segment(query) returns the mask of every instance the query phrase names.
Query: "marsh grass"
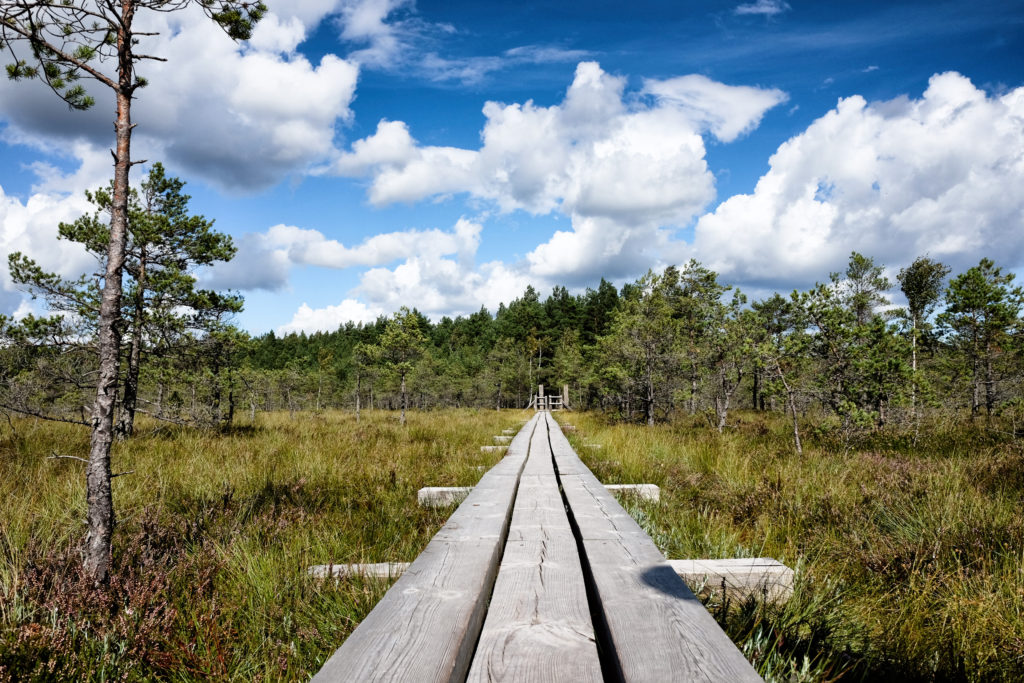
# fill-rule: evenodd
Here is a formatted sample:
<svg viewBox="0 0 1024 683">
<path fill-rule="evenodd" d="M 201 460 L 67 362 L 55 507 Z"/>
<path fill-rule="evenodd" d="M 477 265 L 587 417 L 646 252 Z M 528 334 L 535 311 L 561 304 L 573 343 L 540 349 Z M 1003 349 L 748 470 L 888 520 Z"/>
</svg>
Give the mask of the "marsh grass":
<svg viewBox="0 0 1024 683">
<path fill-rule="evenodd" d="M 68 459 L 48 459 L 52 454 L 77 455 L 87 452 L 88 433 L 70 426 L 22 420 L 0 435 L 0 680 L 303 680 L 315 672 L 387 590 L 385 582 L 369 580 L 317 581 L 305 575 L 310 564 L 412 560 L 449 516 L 451 509 L 425 510 L 416 505 L 416 490 L 427 485 L 473 485 L 482 474 L 476 466 L 494 464 L 501 454 L 481 454 L 479 447 L 504 428 L 518 425 L 519 413 L 484 411 L 412 413 L 405 429 L 391 413 L 364 411 L 361 423 L 345 413 L 260 415 L 255 424 L 222 433 L 142 424 L 139 436 L 114 448 L 114 472 L 134 471 L 113 481 L 118 518 L 111 587 L 96 591 L 80 573 L 77 548 L 84 530 L 83 463 Z"/>
<path fill-rule="evenodd" d="M 852 448 L 831 440 L 826 430 L 807 440 L 803 457 L 793 454 L 785 423 L 763 414 L 738 414 L 735 428 L 720 437 L 695 420 L 648 428 L 609 423 L 598 415 L 572 415 L 578 431 L 569 437 L 592 470 L 606 483 L 654 483 L 662 487 L 660 505 L 622 501 L 669 558 L 773 557 L 798 570 L 794 597 L 781 606 L 754 599 L 742 605 L 725 605 L 715 596 L 706 604 L 768 680 L 1024 681 L 1024 463 L 1019 442 L 982 428 L 930 426 L 917 441 L 903 435 L 879 434 Z M 590 442 L 604 445 L 600 451 L 581 447 Z"/>
<path fill-rule="evenodd" d="M 114 448 L 114 470 L 135 472 L 113 480 L 119 523 L 115 539 L 115 577 L 108 590 L 94 590 L 77 569 L 85 508 L 82 462 L 47 457 L 86 453 L 88 433 L 71 426 L 22 420 L 0 428 L 0 680 L 304 680 L 317 670 L 389 587 L 378 580 L 317 581 L 305 575 L 310 564 L 412 560 L 452 511 L 419 509 L 415 491 L 426 485 L 472 485 L 502 455 L 479 452 L 502 428 L 517 427 L 524 413 L 483 411 L 412 412 L 404 429 L 390 413 L 364 411 L 361 423 L 344 413 L 262 415 L 252 424 L 222 433 L 142 425 L 139 436 Z M 907 680 L 1021 681 L 1024 664 L 1024 459 L 1019 442 L 980 428 L 929 426 L 918 439 L 882 433 L 851 449 L 822 430 L 807 439 L 804 457 L 792 455 L 786 423 L 764 414 L 739 413 L 734 428 L 720 437 L 697 420 L 650 428 L 610 423 L 599 415 L 568 415 L 579 431 L 569 436 L 596 475 L 605 483 L 656 483 L 663 489 L 660 505 L 622 501 L 669 558 L 775 557 L 798 571 L 794 596 L 781 605 L 754 598 L 737 605 L 708 590 L 707 606 L 768 681 Z"/>
</svg>

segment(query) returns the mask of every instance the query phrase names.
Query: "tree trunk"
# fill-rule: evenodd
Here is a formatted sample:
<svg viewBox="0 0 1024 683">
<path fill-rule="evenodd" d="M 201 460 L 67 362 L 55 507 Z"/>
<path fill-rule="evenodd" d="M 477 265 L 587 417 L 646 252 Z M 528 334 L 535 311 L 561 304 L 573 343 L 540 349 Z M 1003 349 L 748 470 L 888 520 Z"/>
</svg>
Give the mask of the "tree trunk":
<svg viewBox="0 0 1024 683">
<path fill-rule="evenodd" d="M 917 412 L 916 404 L 917 394 L 917 357 L 916 353 L 917 339 L 917 320 L 915 316 L 912 322 L 911 353 L 911 368 L 912 372 L 911 393 L 911 414 L 916 424 Z"/>
<path fill-rule="evenodd" d="M 357 423 L 359 423 L 361 418 L 360 394 L 361 388 L 361 379 L 359 374 L 357 371 L 356 378 L 357 382 L 355 400 L 355 411 L 356 415 Z"/>
<path fill-rule="evenodd" d="M 497 392 L 496 407 L 496 411 L 500 411 L 501 409 L 502 383 L 499 381 L 497 384 Z"/>
<path fill-rule="evenodd" d="M 737 382 L 730 387 L 726 373 L 722 370 L 721 375 L 721 386 L 722 392 L 720 396 L 716 396 L 717 431 L 721 435 L 727 422 L 727 417 L 731 402 L 731 397 L 736 390 L 740 383 L 742 378 L 742 372 L 737 372 Z"/>
<path fill-rule="evenodd" d="M 143 341 L 143 329 L 145 301 L 146 257 L 145 246 L 141 251 L 133 306 L 132 337 L 128 360 L 128 365 L 125 377 L 121 411 L 115 433 L 119 440 L 129 437 L 134 433 L 134 420 L 137 404 L 138 388 L 141 357 L 141 349 Z"/>
<path fill-rule="evenodd" d="M 106 265 L 101 296 L 98 334 L 99 350 L 99 368 L 95 402 L 93 406 L 89 460 L 87 470 L 87 530 L 83 562 L 84 569 L 96 584 L 104 584 L 108 582 L 111 560 L 111 543 L 115 520 L 112 497 L 110 452 L 114 434 L 114 415 L 119 369 L 122 280 L 127 234 L 131 125 L 131 92 L 133 71 L 131 57 L 131 28 L 134 12 L 134 4 L 126 1 L 122 6 L 122 22 L 118 37 L 119 65 L 119 88 L 116 94 L 116 144 L 110 230 Z"/>
<path fill-rule="evenodd" d="M 798 418 L 793 391 L 789 389 L 787 384 L 787 396 L 791 413 L 793 426 L 793 432 L 795 448 L 797 455 L 802 455 L 802 446 L 799 431 Z"/>
<path fill-rule="evenodd" d="M 318 385 L 316 403 L 316 411 L 318 414 L 321 410 L 322 383 L 322 369 L 318 373 Z"/>
<path fill-rule="evenodd" d="M 214 424 L 219 426 L 222 420 L 221 402 L 222 392 L 220 377 L 220 369 L 219 362 L 217 360 L 211 368 L 212 380 L 212 394 L 211 398 L 212 404 L 212 419 Z"/>
<path fill-rule="evenodd" d="M 752 409 L 756 411 L 758 407 L 760 389 L 761 371 L 760 369 L 755 368 L 753 372 L 752 383 Z"/>
<path fill-rule="evenodd" d="M 698 375 L 696 365 L 695 363 L 691 362 L 691 387 L 688 410 L 690 415 L 694 415 L 696 412 L 697 381 Z"/>
<path fill-rule="evenodd" d="M 228 374 L 228 412 L 227 423 L 228 427 L 232 427 L 236 406 L 235 400 L 234 383 L 234 376 L 229 367 Z"/>
<path fill-rule="evenodd" d="M 403 427 L 406 423 L 406 411 L 407 403 L 406 380 L 404 371 L 401 375 L 401 415 L 400 422 Z"/>
<path fill-rule="evenodd" d="M 652 367 L 648 366 L 647 375 L 645 379 L 646 389 L 646 423 L 648 427 L 654 427 L 655 396 Z"/>
<path fill-rule="evenodd" d="M 980 364 L 976 356 L 972 365 L 972 399 L 971 410 L 972 420 L 980 411 L 980 374 L 978 366 Z"/>
<path fill-rule="evenodd" d="M 787 395 L 787 401 L 791 414 L 792 419 L 795 448 L 797 455 L 802 455 L 802 448 L 799 431 L 798 416 L 795 404 L 795 392 L 786 380 L 780 364 L 776 360 L 776 371 L 779 378 L 783 385 Z"/>
<path fill-rule="evenodd" d="M 992 356 L 991 352 L 987 352 L 985 360 L 985 398 L 986 416 L 990 418 L 993 412 L 995 404 L 995 395 Z"/>
</svg>

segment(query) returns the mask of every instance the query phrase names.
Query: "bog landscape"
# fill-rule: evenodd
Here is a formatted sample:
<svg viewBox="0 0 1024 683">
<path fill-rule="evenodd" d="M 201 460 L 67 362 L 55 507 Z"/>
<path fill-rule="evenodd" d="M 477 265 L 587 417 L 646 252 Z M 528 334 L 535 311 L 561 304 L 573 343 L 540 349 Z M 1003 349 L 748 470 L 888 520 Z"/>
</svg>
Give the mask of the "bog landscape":
<svg viewBox="0 0 1024 683">
<path fill-rule="evenodd" d="M 931 24 L 913 2 L 820 14 L 801 2 L 700 3 L 700 12 L 654 1 L 623 9 L 566 10 L 363 0 L 281 3 L 232 0 L 0 1 L 0 40 L 9 78 L 0 88 L 0 287 L 0 681 L 396 680 L 417 681 L 1022 681 L 1024 669 L 1024 294 L 1017 278 L 1023 266 L 1024 88 L 1019 87 L 1020 3 L 980 10 L 962 41 L 940 27 L 955 9 L 942 5 Z M 692 63 L 672 54 L 692 21 L 717 36 Z M 484 92 L 483 128 L 458 107 Z M 977 70 L 977 86 L 937 57 Z M 878 27 L 915 25 L 900 42 Z M 894 75 L 869 86 L 890 55 Z M 914 60 L 897 60 L 906 44 L 922 46 Z"/>
</svg>

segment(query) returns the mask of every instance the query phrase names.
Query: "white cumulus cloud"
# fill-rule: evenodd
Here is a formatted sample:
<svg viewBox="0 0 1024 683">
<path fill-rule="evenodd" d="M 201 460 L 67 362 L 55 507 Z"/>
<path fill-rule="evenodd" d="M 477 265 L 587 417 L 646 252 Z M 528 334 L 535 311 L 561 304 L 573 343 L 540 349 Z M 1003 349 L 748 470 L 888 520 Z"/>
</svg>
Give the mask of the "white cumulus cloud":
<svg viewBox="0 0 1024 683">
<path fill-rule="evenodd" d="M 293 316 L 292 320 L 276 329 L 276 333 L 280 335 L 302 332 L 310 333 L 319 331 L 324 332 L 331 332 L 348 322 L 365 323 L 371 322 L 381 315 L 387 315 L 392 312 L 381 309 L 376 309 L 354 299 L 346 299 L 338 304 L 316 309 L 311 308 L 306 302 L 302 304 Z"/>
<path fill-rule="evenodd" d="M 732 86 L 717 82 L 701 75 L 694 74 L 665 80 L 646 80 L 644 88 L 645 92 L 678 106 L 698 127 L 711 131 L 720 141 L 729 142 L 757 127 L 766 111 L 771 108 L 787 101 L 788 96 L 779 89 L 765 89 L 747 86 Z"/>
<path fill-rule="evenodd" d="M 137 29 L 160 34 L 143 39 L 142 50 L 168 61 L 144 61 L 137 70 L 151 84 L 138 92 L 133 109 L 134 122 L 133 156 L 161 161 L 220 186 L 240 190 L 254 190 L 275 184 L 290 174 L 303 173 L 311 165 L 333 155 L 336 124 L 349 120 L 358 74 L 357 64 L 328 54 L 315 65 L 294 50 L 314 24 L 336 8 L 336 3 L 304 2 L 281 14 L 268 14 L 248 44 L 236 44 L 197 9 L 165 13 L 139 13 Z M 64 142 L 85 140 L 101 151 L 112 145 L 113 94 L 95 82 L 83 81 L 98 103 L 89 112 L 69 112 L 44 85 L 34 81 L 15 82 L 0 80 L 0 120 L 8 122 L 4 138 L 53 151 Z"/>
<path fill-rule="evenodd" d="M 331 267 L 345 267 L 375 264 L 361 274 L 358 286 L 340 304 L 314 309 L 303 303 L 289 323 L 279 328 L 280 332 L 327 330 L 349 321 L 365 322 L 395 311 L 403 305 L 414 307 L 431 317 L 472 313 L 484 305 L 491 310 L 519 295 L 532 280 L 523 264 L 505 264 L 497 261 L 481 264 L 475 262 L 482 225 L 461 218 L 450 231 L 404 231 L 373 237 L 352 248 L 345 247 L 336 241 L 326 239 L 316 231 L 279 226 L 264 236 L 268 242 L 283 246 L 294 263 L 305 263 Z M 313 252 L 321 252 L 323 256 L 312 257 Z"/>
<path fill-rule="evenodd" d="M 376 206 L 460 193 L 495 203 L 501 211 L 523 210 L 540 215 L 559 212 L 572 218 L 573 230 L 560 232 L 527 257 L 536 277 L 562 276 L 571 282 L 602 271 L 623 270 L 648 259 L 653 245 L 668 239 L 664 229 L 686 225 L 714 198 L 714 179 L 706 164 L 703 132 L 708 131 L 727 142 L 756 126 L 766 110 L 786 100 L 780 90 L 727 86 L 699 76 L 663 81 L 647 81 L 641 94 L 653 96 L 643 100 L 625 93 L 626 78 L 605 73 L 596 62 L 581 62 L 562 102 L 545 108 L 532 102 L 505 104 L 488 101 L 482 109 L 486 119 L 479 149 L 419 145 L 403 122 L 382 120 L 374 134 L 356 142 L 334 163 L 335 174 L 369 177 L 369 198 Z"/>
<path fill-rule="evenodd" d="M 698 221 L 692 253 L 730 280 L 780 286 L 822 279 L 828 271 L 841 269 L 852 249 L 896 266 L 925 253 L 961 269 L 973 264 L 987 255 L 1012 268 L 1024 261 L 1024 197 L 1019 190 L 1024 183 L 1024 87 L 996 96 L 986 94 L 957 72 L 934 75 L 922 97 L 870 103 L 859 96 L 847 97 L 805 131 L 784 143 L 770 159 L 770 169 L 758 182 L 753 193 L 733 196 Z"/>
</svg>

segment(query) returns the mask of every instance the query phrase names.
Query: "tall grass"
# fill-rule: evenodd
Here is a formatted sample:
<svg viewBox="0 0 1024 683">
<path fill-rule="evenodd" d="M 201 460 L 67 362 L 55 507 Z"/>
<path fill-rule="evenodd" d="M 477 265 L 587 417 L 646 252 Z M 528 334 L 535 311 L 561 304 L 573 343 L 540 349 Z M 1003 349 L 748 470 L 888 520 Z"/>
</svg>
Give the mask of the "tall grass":
<svg viewBox="0 0 1024 683">
<path fill-rule="evenodd" d="M 113 479 L 117 519 L 114 578 L 109 590 L 95 591 L 78 570 L 77 547 L 84 531 L 84 464 L 71 459 L 49 459 L 53 455 L 80 455 L 87 452 L 88 433 L 71 426 L 22 420 L 0 435 L 0 680 L 301 680 L 314 673 L 388 588 L 385 583 L 370 580 L 318 581 L 305 575 L 309 564 L 411 560 L 444 522 L 451 510 L 423 510 L 416 505 L 416 490 L 427 485 L 472 485 L 501 454 L 482 454 L 479 446 L 520 419 L 519 413 L 484 411 L 413 413 L 404 429 L 390 413 L 364 411 L 360 424 L 349 414 L 260 415 L 256 422 L 223 434 L 142 424 L 139 436 L 114 448 L 114 472 L 133 472 Z"/>
<path fill-rule="evenodd" d="M 719 437 L 695 420 L 648 428 L 610 424 L 597 415 L 575 415 L 577 451 L 605 483 L 655 483 L 662 487 L 661 505 L 623 501 L 669 558 L 774 557 L 798 569 L 795 596 L 782 606 L 752 602 L 727 610 L 714 601 L 709 606 L 769 680 L 915 680 L 1024 681 L 1024 465 L 1019 443 L 970 426 L 928 429 L 917 442 L 899 435 L 879 434 L 851 450 L 824 434 L 808 440 L 802 458 L 793 453 L 784 421 L 761 414 L 739 414 L 735 429 Z M 583 447 L 592 441 L 604 446 L 599 450 Z"/>
<path fill-rule="evenodd" d="M 484 411 L 413 412 L 405 429 L 390 412 L 364 412 L 360 424 L 350 414 L 269 414 L 224 434 L 142 423 L 139 436 L 114 448 L 114 472 L 133 471 L 113 480 L 119 524 L 115 537 L 115 577 L 108 590 L 95 591 L 77 569 L 85 512 L 83 463 L 48 456 L 86 453 L 88 434 L 72 426 L 22 420 L 0 427 L 0 680 L 303 680 L 316 671 L 386 591 L 387 583 L 371 580 L 318 581 L 305 574 L 310 564 L 412 560 L 452 511 L 419 509 L 415 491 L 425 485 L 472 485 L 502 455 L 478 449 L 503 428 L 517 426 L 524 413 Z M 651 428 L 609 423 L 599 415 L 571 414 L 577 451 L 605 483 L 655 483 L 662 487 L 661 504 L 622 500 L 669 558 L 775 557 L 798 570 L 794 596 L 781 605 L 753 599 L 739 605 L 708 597 L 708 607 L 769 681 L 908 680 L 1012 681 L 1024 672 L 1024 455 L 1019 442 L 980 429 L 931 426 L 916 440 L 883 432 L 851 450 L 824 432 L 808 437 L 803 457 L 793 455 L 785 421 L 763 414 L 739 413 L 734 428 L 721 437 L 694 419 Z"/>
</svg>

